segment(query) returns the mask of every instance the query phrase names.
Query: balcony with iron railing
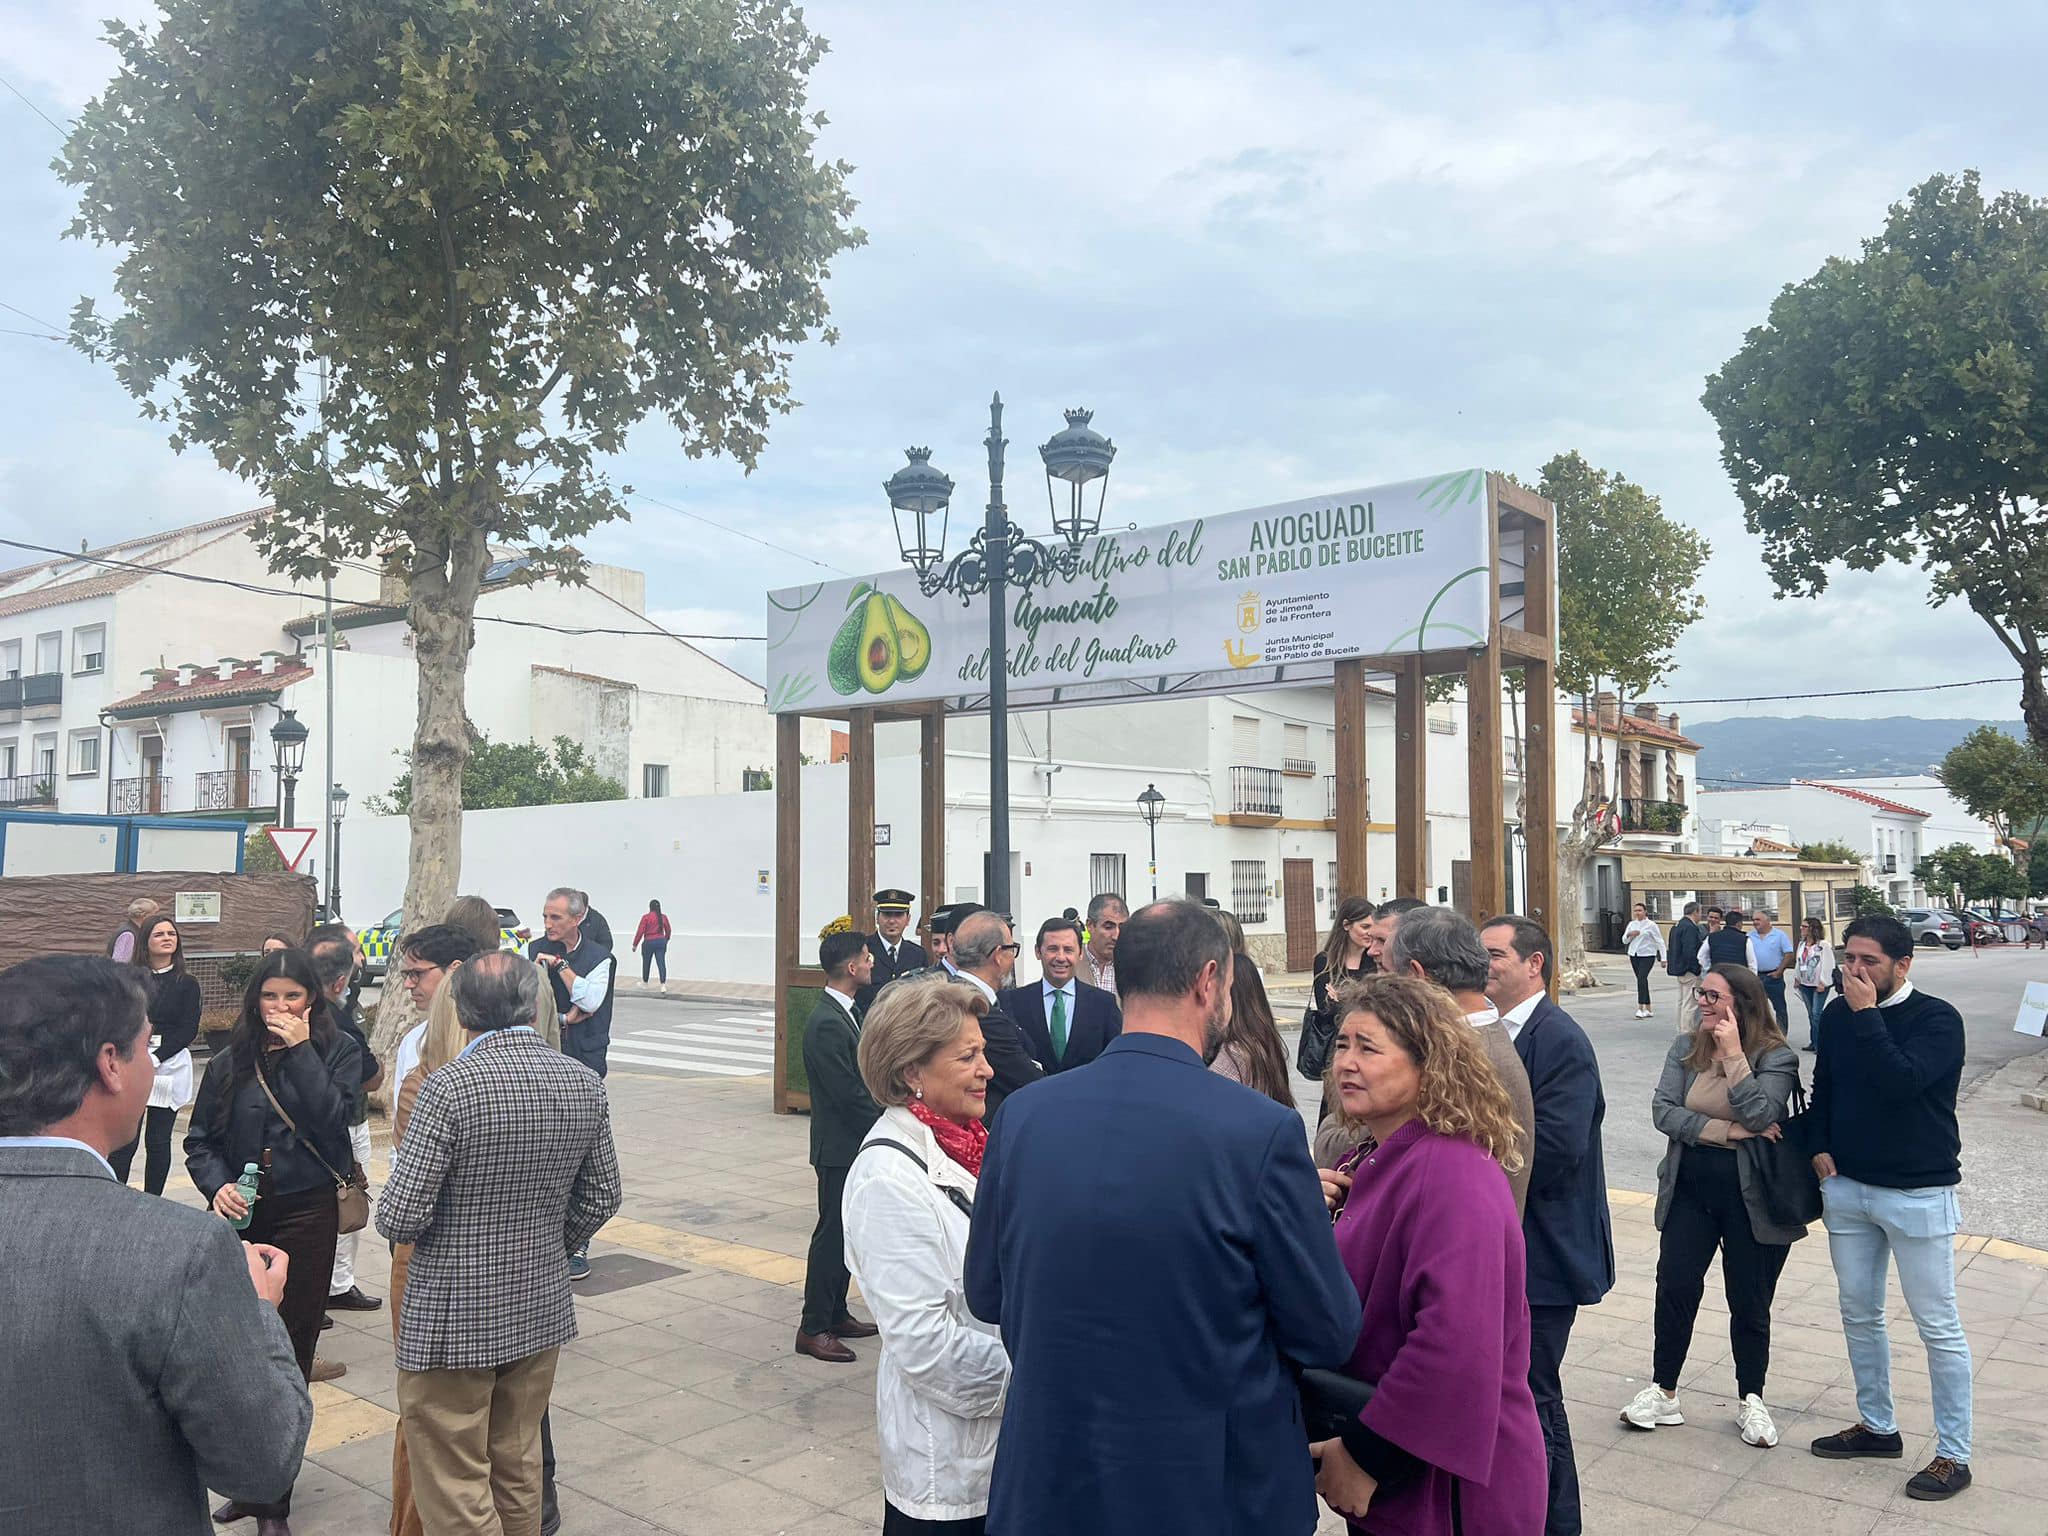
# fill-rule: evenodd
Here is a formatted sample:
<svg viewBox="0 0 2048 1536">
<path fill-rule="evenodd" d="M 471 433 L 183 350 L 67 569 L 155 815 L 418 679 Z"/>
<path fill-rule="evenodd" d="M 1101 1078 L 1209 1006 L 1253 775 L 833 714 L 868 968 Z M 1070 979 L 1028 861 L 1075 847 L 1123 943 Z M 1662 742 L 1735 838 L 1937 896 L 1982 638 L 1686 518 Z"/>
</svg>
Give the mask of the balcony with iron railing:
<svg viewBox="0 0 2048 1536">
<path fill-rule="evenodd" d="M 113 780 L 110 813 L 117 815 L 159 815 L 171 809 L 167 778 L 156 775 Z"/>
<path fill-rule="evenodd" d="M 1282 773 L 1277 769 L 1239 765 L 1230 767 L 1231 814 L 1235 816 L 1278 820 L 1282 814 Z"/>
<path fill-rule="evenodd" d="M 1337 795 L 1335 775 L 1324 775 L 1325 798 L 1324 821 L 1334 824 L 1337 819 Z M 1365 803 L 1365 818 L 1369 823 L 1371 818 L 1369 788 Z"/>
<path fill-rule="evenodd" d="M 205 772 L 195 775 L 195 789 L 193 809 L 197 811 L 229 811 L 269 805 L 275 802 L 263 797 L 263 775 L 260 770 L 236 769 Z"/>
<path fill-rule="evenodd" d="M 1619 805 L 1621 832 L 1673 837 L 1682 836 L 1689 810 L 1683 803 L 1668 801 L 1624 798 Z"/>
<path fill-rule="evenodd" d="M 0 809 L 49 808 L 55 805 L 54 775 L 49 773 L 0 777 Z"/>
<path fill-rule="evenodd" d="M 1316 764 L 1313 759 L 1292 757 L 1283 757 L 1282 771 L 1284 775 L 1294 777 L 1314 777 L 1316 772 Z"/>
<path fill-rule="evenodd" d="M 37 718 L 60 711 L 63 695 L 63 677 L 61 673 L 51 672 L 0 679 L 0 716 L 12 715 L 17 719 L 24 710 Z"/>
</svg>

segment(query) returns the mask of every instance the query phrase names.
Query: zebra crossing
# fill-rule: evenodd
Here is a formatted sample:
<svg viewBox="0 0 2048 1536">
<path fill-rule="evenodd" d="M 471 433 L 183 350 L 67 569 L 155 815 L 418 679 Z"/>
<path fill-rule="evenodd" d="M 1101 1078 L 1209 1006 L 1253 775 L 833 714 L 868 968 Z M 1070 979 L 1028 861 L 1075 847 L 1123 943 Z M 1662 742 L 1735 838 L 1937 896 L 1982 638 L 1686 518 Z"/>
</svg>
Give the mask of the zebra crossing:
<svg viewBox="0 0 2048 1536">
<path fill-rule="evenodd" d="M 609 1063 L 676 1073 L 737 1077 L 768 1075 L 774 1066 L 774 1019 L 770 1012 L 708 1014 L 691 1009 L 680 1022 L 665 1027 L 620 1029 L 621 1020 L 615 1020 L 607 1058 Z M 676 1005 L 662 1005 L 664 1015 L 672 1011 Z"/>
</svg>

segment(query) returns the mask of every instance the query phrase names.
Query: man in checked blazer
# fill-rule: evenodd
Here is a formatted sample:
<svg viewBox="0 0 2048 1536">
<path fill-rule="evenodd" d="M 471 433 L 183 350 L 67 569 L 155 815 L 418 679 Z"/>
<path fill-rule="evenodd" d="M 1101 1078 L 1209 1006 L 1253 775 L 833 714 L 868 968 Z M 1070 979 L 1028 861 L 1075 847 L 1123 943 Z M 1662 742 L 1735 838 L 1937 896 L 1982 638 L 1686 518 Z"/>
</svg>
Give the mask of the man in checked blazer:
<svg viewBox="0 0 2048 1536">
<path fill-rule="evenodd" d="M 533 1027 L 542 981 L 534 964 L 503 951 L 469 961 L 448 980 L 456 1016 L 472 1037 L 456 1060 L 426 1079 L 376 1216 L 380 1233 L 414 1246 L 401 1312 L 397 1350 L 399 1404 L 422 1522 L 428 1532 L 537 1536 L 541 1519 L 540 1421 L 550 1394 L 560 1345 L 577 1336 L 567 1262 L 621 1206 L 621 1184 L 603 1084 L 591 1070 L 548 1047 Z"/>
</svg>

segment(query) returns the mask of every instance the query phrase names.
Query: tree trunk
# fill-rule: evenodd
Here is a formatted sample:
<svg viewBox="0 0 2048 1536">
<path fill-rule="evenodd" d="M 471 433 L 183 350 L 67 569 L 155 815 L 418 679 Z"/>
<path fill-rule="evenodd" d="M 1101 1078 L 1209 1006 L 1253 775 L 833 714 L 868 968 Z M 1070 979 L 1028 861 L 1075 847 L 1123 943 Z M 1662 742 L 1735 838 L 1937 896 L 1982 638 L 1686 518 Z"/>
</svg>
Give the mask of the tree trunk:
<svg viewBox="0 0 2048 1536">
<path fill-rule="evenodd" d="M 403 905 L 403 933 L 440 920 L 457 894 L 461 866 L 462 778 L 469 752 L 469 734 L 464 699 L 477 600 L 489 556 L 487 539 L 472 525 L 450 540 L 445 552 L 419 550 L 410 571 L 407 617 L 414 640 L 418 682 L 416 726 L 411 763 L 408 876 Z M 417 1018 L 403 989 L 390 984 L 398 962 L 392 955 L 371 1046 L 380 1058 L 387 1057 Z"/>
<path fill-rule="evenodd" d="M 2029 740 L 2038 752 L 2048 755 L 2048 682 L 2044 682 L 2042 663 L 2031 654 L 2031 645 L 2028 654 L 2021 662 L 2021 709 Z"/>
<path fill-rule="evenodd" d="M 1567 833 L 1559 839 L 1557 913 L 1551 928 L 1558 988 L 1569 993 L 1600 985 L 1589 964 L 1584 939 L 1584 877 L 1590 858 L 1612 838 L 1602 813 L 1607 802 L 1604 743 L 1596 757 L 1595 748 L 1601 737 L 1595 696 L 1582 696 L 1580 712 L 1587 720 L 1581 790 Z"/>
</svg>

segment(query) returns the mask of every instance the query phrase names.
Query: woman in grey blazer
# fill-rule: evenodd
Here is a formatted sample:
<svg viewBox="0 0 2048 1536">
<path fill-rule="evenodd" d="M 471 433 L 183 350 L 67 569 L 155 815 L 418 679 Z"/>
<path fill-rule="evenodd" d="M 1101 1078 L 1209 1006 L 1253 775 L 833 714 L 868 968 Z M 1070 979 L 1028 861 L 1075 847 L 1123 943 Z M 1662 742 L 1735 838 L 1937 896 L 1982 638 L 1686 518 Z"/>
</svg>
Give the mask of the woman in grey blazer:
<svg viewBox="0 0 2048 1536">
<path fill-rule="evenodd" d="M 1799 1081 L 1798 1058 L 1786 1042 L 1757 973 L 1743 966 L 1716 966 L 1700 978 L 1698 1028 L 1674 1041 L 1651 1101 L 1653 1122 L 1670 1140 L 1659 1170 L 1654 1220 L 1661 1236 L 1654 1309 L 1654 1381 L 1621 1410 L 1621 1419 L 1642 1431 L 1685 1423 L 1676 1392 L 1703 1291 L 1705 1274 L 1717 1250 L 1721 1254 L 1739 1399 L 1736 1418 L 1744 1442 L 1766 1448 L 1777 1444 L 1778 1432 L 1762 1396 L 1768 1367 L 1771 1306 L 1790 1243 L 1805 1235 L 1805 1228 L 1775 1225 L 1765 1207 L 1753 1157 L 1775 1139 Z"/>
</svg>

